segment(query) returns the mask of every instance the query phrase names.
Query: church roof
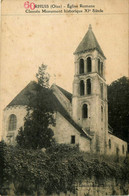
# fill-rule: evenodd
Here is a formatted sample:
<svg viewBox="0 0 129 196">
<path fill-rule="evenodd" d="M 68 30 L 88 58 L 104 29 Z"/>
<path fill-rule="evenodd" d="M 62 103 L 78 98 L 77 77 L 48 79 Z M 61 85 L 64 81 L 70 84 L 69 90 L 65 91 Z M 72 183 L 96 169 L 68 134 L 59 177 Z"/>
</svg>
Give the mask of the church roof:
<svg viewBox="0 0 129 196">
<path fill-rule="evenodd" d="M 81 53 L 86 51 L 95 50 L 95 49 L 105 58 L 104 54 L 94 34 L 92 30 L 91 24 L 90 26 L 89 24 L 89 28 L 87 32 L 82 40 L 78 46 L 74 53 L 75 54 Z"/>
<path fill-rule="evenodd" d="M 16 96 L 7 106 L 7 107 L 16 105 L 20 105 L 24 106 L 29 104 L 29 94 L 31 93 L 35 94 L 36 90 L 35 92 L 35 89 L 37 85 L 38 84 L 34 81 L 32 81 Z M 64 89 L 60 87 L 57 85 L 56 85 L 63 94 L 67 97 L 70 102 L 72 101 L 72 94 Z"/>
<path fill-rule="evenodd" d="M 29 104 L 29 93 L 31 93 L 35 94 L 35 88 L 37 84 L 35 81 L 31 81 L 17 96 L 7 105 L 7 107 L 20 105 L 23 106 L 24 106 Z"/>
<path fill-rule="evenodd" d="M 53 89 L 44 89 L 44 95 L 47 95 L 48 99 L 47 98 L 47 103 L 49 106 L 49 107 L 53 108 L 54 111 L 58 111 L 65 119 L 79 131 L 81 135 L 88 138 L 89 139 L 91 139 L 82 129 L 79 125 L 78 126 L 74 120 L 73 120 L 69 114 L 65 109 L 63 106 L 54 94 L 52 90 Z M 38 84 L 36 82 L 32 81 L 14 98 L 9 104 L 8 104 L 6 108 L 13 106 L 26 106 L 28 105 L 30 100 L 29 97 L 30 94 L 36 95 L 36 88 Z M 58 86 L 57 86 L 66 97 L 70 100 L 72 100 L 72 94 L 62 88 Z M 35 100 L 34 98 L 33 100 Z M 35 102 L 34 104 L 36 104 Z"/>
<path fill-rule="evenodd" d="M 64 89 L 60 87 L 57 85 L 56 85 L 63 94 L 67 97 L 70 102 L 72 102 L 72 94 Z"/>
</svg>

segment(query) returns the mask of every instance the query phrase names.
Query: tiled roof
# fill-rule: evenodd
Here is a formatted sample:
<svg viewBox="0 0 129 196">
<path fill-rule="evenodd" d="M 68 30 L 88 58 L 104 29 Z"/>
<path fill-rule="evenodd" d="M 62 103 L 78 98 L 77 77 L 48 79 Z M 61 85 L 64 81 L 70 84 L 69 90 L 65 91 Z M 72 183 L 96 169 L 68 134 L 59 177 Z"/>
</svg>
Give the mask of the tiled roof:
<svg viewBox="0 0 129 196">
<path fill-rule="evenodd" d="M 7 105 L 7 107 L 16 105 L 20 105 L 24 106 L 29 104 L 29 93 L 31 93 L 35 94 L 35 90 L 37 83 L 35 81 L 31 81 L 17 96 Z"/>
<path fill-rule="evenodd" d="M 86 51 L 95 50 L 95 49 L 105 58 L 104 54 L 94 34 L 92 30 L 91 25 L 89 25 L 89 28 L 87 32 L 82 40 L 78 46 L 74 53 L 75 54 L 81 53 Z"/>
</svg>

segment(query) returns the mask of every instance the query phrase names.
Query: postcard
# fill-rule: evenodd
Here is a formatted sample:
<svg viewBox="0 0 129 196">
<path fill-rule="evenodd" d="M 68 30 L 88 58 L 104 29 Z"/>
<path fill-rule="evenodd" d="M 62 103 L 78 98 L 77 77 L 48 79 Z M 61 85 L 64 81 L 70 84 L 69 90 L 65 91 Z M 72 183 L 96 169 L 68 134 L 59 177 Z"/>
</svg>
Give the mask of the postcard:
<svg viewBox="0 0 129 196">
<path fill-rule="evenodd" d="M 106 159 L 111 160 L 115 156 L 115 164 L 120 164 L 123 160 L 123 173 L 119 170 L 122 176 L 125 176 L 128 159 L 128 120 L 121 116 L 121 124 L 116 120 L 112 119 L 112 115 L 119 114 L 113 110 L 114 104 L 117 100 L 116 95 L 110 87 L 113 93 L 109 96 L 110 90 L 107 88 L 115 81 L 127 84 L 129 71 L 129 52 L 128 48 L 129 38 L 129 14 L 128 12 L 129 4 L 128 0 L 60 0 L 2 0 L 1 5 L 1 51 L 0 56 L 1 61 L 0 92 L 1 96 L 0 103 L 0 108 L 1 130 L 0 135 L 1 141 L 6 143 L 8 155 L 5 159 L 10 165 L 6 166 L 12 171 L 16 170 L 16 174 L 15 179 L 21 178 L 19 184 L 13 181 L 13 177 L 8 177 L 8 184 L 4 183 L 1 194 L 14 195 L 59 195 L 77 195 L 81 196 L 86 195 L 97 195 L 97 192 L 102 195 L 128 195 L 128 178 L 123 182 L 117 176 L 117 172 L 111 164 Z M 54 126 L 50 120 L 52 116 L 46 117 L 46 122 L 51 124 L 54 138 L 45 144 L 46 139 L 42 142 L 37 139 L 40 134 L 40 139 L 46 137 L 38 132 L 34 136 L 32 132 L 24 132 L 29 130 L 27 123 L 25 123 L 27 113 L 28 101 L 28 94 L 32 92 L 33 96 L 29 99 L 33 100 L 35 95 L 34 90 L 37 84 L 47 89 L 43 94 L 47 95 L 44 106 L 47 104 L 52 107 L 55 124 Z M 42 168 L 47 171 L 46 166 L 34 166 L 38 169 L 31 173 L 30 171 L 34 167 L 24 166 L 22 172 L 22 161 L 19 157 L 23 156 L 20 151 L 23 146 L 29 149 L 42 149 L 42 160 L 48 160 L 47 155 L 51 157 L 51 150 L 46 150 L 50 141 L 56 142 L 56 146 L 61 145 L 62 155 L 66 153 L 68 158 L 63 158 L 61 163 L 57 157 L 58 165 L 65 164 L 66 173 L 62 165 L 56 171 L 62 170 L 62 175 L 57 174 L 57 179 L 55 173 L 56 169 L 55 162 L 53 162 L 54 167 L 53 171 L 49 172 L 47 177 L 37 175 L 38 171 Z M 69 166 L 72 159 L 70 154 L 67 155 L 68 147 L 73 150 L 73 158 L 75 164 Z M 116 176 L 109 175 L 105 176 L 107 180 L 103 180 L 107 167 L 109 167 L 108 173 L 116 172 Z M 121 106 L 127 115 L 128 102 L 125 106 L 118 105 L 118 110 Z M 35 185 L 31 177 L 35 175 L 34 181 L 41 179 L 41 183 Z M 84 169 L 82 166 L 85 162 L 92 171 Z M 34 129 L 40 131 L 42 123 L 40 118 L 41 125 L 37 120 L 38 127 Z M 81 157 L 80 167 L 77 156 L 77 150 Z M 104 160 L 108 166 L 104 166 L 102 158 L 105 154 L 107 156 Z M 93 173 L 93 166 L 98 168 L 98 173 Z M 5 169 L 6 176 L 14 176 Z M 28 165 L 31 161 L 26 153 L 27 158 L 23 158 L 24 161 L 28 159 Z M 14 156 L 14 163 L 9 162 L 11 156 Z M 49 87 L 43 82 L 49 79 Z M 110 96 L 116 100 L 110 104 Z M 18 171 L 24 173 L 24 177 L 17 174 Z M 92 166 L 87 164 L 94 158 Z M 25 139 L 29 134 L 33 136 L 27 140 Z M 16 165 L 18 169 L 12 168 L 11 164 Z M 30 124 L 34 126 L 35 118 Z M 33 139 L 38 142 L 32 145 Z M 26 183 L 22 186 L 22 179 Z M 21 166 L 17 165 L 16 158 Z M 49 75 L 44 75 L 45 70 Z M 46 130 L 50 131 L 47 124 Z M 68 172 L 66 168 L 72 168 Z M 44 183 L 48 178 L 48 184 Z M 24 167 L 28 168 L 25 173 Z M 66 174 L 67 179 L 62 177 Z M 72 185 L 72 174 L 74 179 Z M 29 188 L 24 185 L 28 183 Z M 119 89 L 117 98 L 119 99 Z M 40 99 L 36 103 L 40 104 Z M 117 121 L 119 126 L 117 131 Z M 126 131 L 122 135 L 122 130 Z M 35 114 L 30 117 L 34 118 Z M 49 132 L 48 137 L 52 134 Z M 101 173 L 100 168 L 104 171 Z M 37 162 L 41 159 L 37 158 Z M 54 177 L 50 176 L 50 172 Z M 82 176 L 81 180 L 78 176 Z M 16 149 L 11 151 L 12 148 Z M 87 178 L 85 172 L 87 172 Z"/>
</svg>

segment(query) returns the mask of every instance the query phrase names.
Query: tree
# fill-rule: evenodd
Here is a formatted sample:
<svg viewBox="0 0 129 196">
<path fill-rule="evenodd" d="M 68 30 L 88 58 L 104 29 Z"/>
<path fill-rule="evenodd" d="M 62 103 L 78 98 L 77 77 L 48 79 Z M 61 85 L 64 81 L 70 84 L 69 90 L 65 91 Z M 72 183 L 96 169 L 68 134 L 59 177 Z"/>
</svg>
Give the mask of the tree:
<svg viewBox="0 0 129 196">
<path fill-rule="evenodd" d="M 114 134 L 123 139 L 127 141 L 128 139 L 129 120 L 129 79 L 124 76 L 124 77 L 121 78 L 111 83 L 112 84 L 108 86 L 108 95 L 109 117 L 109 123 L 112 127 L 114 131 Z"/>
<path fill-rule="evenodd" d="M 36 75 L 38 82 L 39 83 L 35 83 L 35 88 L 33 92 L 29 92 L 27 96 L 29 97 L 29 104 L 27 107 L 27 114 L 25 118 L 24 125 L 24 126 L 20 128 L 19 132 L 16 138 L 17 143 L 22 147 L 35 149 L 44 148 L 50 147 L 53 142 L 54 142 L 53 135 L 54 135 L 52 130 L 50 127 L 52 124 L 54 127 L 55 122 L 53 116 L 54 110 L 53 112 L 52 100 L 51 91 L 49 88 L 49 75 L 46 71 L 47 66 L 46 66 L 42 64 L 39 68 L 37 73 Z"/>
<path fill-rule="evenodd" d="M 36 77 L 38 81 L 38 84 L 43 87 L 45 88 L 49 88 L 49 81 L 50 77 L 49 73 L 46 72 L 47 66 L 43 64 L 39 67 L 38 72 L 37 74 L 36 72 Z"/>
</svg>

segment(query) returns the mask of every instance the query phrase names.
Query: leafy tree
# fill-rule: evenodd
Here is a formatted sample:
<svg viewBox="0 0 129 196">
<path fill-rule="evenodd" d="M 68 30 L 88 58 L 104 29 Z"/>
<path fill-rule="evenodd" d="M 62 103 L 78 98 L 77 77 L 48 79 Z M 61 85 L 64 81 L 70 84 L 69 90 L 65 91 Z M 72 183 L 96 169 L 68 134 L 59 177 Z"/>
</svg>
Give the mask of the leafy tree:
<svg viewBox="0 0 129 196">
<path fill-rule="evenodd" d="M 25 148 L 33 148 L 31 149 L 46 148 L 50 146 L 51 146 L 54 141 L 53 136 L 54 135 L 52 130 L 49 125 L 54 125 L 55 123 L 53 116 L 53 109 L 51 97 L 51 91 L 49 88 L 49 75 L 46 71 L 47 66 L 43 65 L 42 64 L 39 68 L 38 72 L 36 75 L 38 82 L 39 83 L 35 83 L 35 88 L 33 92 L 29 92 L 28 95 L 29 99 L 29 103 L 27 107 L 27 114 L 25 118 L 24 126 L 20 128 L 19 132 L 16 138 L 18 145 Z"/>
<path fill-rule="evenodd" d="M 109 123 L 112 127 L 114 131 L 114 134 L 123 139 L 127 141 L 128 139 L 129 120 L 129 79 L 124 76 L 124 77 L 121 78 L 111 83 L 112 84 L 108 86 L 108 97 L 109 115 Z"/>
</svg>

